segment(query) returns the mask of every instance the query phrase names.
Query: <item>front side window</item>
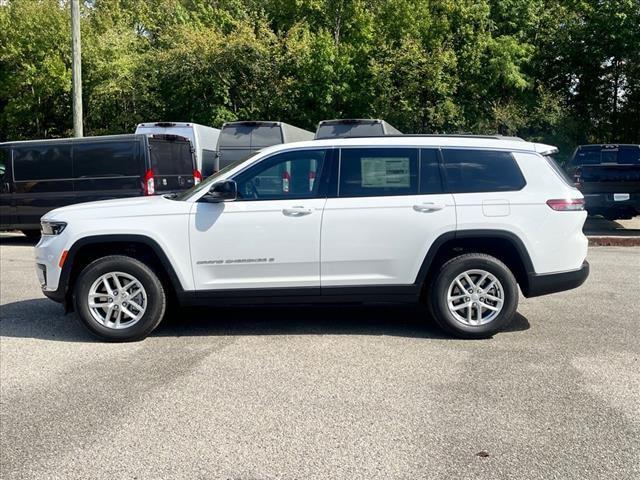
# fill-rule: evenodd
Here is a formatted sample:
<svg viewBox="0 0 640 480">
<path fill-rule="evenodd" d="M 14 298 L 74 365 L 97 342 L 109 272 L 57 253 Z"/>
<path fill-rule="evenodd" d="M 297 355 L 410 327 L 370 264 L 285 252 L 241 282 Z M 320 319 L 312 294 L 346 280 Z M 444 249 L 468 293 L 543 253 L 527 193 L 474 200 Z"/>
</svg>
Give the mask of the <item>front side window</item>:
<svg viewBox="0 0 640 480">
<path fill-rule="evenodd" d="M 91 178 L 129 176 L 133 176 L 140 175 L 140 166 L 138 163 L 138 143 L 133 141 L 127 141 L 109 142 L 102 141 L 90 143 L 79 143 L 73 146 L 73 156 L 74 174 L 75 178 Z"/>
<path fill-rule="evenodd" d="M 339 197 L 358 197 L 381 196 L 413 195 L 418 193 L 418 150 L 411 148 L 346 148 L 341 150 L 340 158 Z"/>
<path fill-rule="evenodd" d="M 266 159 L 234 178 L 238 186 L 238 200 L 269 200 L 314 198 L 318 196 L 321 175 L 326 162 L 326 150 L 299 150 L 275 155 Z"/>
<path fill-rule="evenodd" d="M 48 145 L 27 145 L 15 147 L 13 155 L 14 177 L 16 181 L 54 180 L 67 179 L 72 178 L 71 146 L 62 144 L 50 144 Z"/>
<path fill-rule="evenodd" d="M 459 149 L 442 149 L 448 190 L 452 193 L 497 192 L 506 191 L 516 191 L 522 189 L 526 183 L 522 174 L 514 158 L 509 152 L 485 150 Z"/>
</svg>

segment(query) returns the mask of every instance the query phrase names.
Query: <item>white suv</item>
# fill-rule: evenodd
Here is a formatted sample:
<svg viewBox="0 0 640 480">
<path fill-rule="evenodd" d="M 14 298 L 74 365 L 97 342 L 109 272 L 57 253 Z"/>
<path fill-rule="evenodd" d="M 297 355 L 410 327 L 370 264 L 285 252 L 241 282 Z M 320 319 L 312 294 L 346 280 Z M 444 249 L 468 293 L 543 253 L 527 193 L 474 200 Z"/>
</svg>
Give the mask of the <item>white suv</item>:
<svg viewBox="0 0 640 480">
<path fill-rule="evenodd" d="M 554 147 L 499 137 L 406 136 L 320 140 L 270 147 L 241 162 L 233 164 L 183 194 L 77 204 L 52 211 L 42 218 L 42 238 L 35 250 L 38 275 L 45 295 L 76 311 L 82 323 L 93 333 L 107 340 L 131 340 L 146 337 L 160 322 L 170 301 L 178 305 L 339 302 L 420 302 L 428 305 L 432 317 L 446 330 L 459 337 L 482 338 L 504 328 L 516 313 L 519 288 L 527 298 L 581 286 L 588 275 L 587 242 L 581 230 L 586 217 L 582 195 L 566 179 L 550 157 Z"/>
</svg>

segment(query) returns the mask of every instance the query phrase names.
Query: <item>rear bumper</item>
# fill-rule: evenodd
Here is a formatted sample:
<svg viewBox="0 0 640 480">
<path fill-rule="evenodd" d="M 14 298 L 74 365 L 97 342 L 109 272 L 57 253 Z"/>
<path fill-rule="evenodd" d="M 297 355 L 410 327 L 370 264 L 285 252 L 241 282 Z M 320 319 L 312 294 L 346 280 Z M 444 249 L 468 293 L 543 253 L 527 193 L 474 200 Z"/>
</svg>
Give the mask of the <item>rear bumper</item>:
<svg viewBox="0 0 640 480">
<path fill-rule="evenodd" d="M 589 276 L 590 268 L 589 263 L 585 260 L 579 269 L 566 272 L 547 274 L 528 274 L 528 284 L 523 291 L 524 295 L 528 298 L 559 292 L 576 288 L 583 284 Z"/>
</svg>

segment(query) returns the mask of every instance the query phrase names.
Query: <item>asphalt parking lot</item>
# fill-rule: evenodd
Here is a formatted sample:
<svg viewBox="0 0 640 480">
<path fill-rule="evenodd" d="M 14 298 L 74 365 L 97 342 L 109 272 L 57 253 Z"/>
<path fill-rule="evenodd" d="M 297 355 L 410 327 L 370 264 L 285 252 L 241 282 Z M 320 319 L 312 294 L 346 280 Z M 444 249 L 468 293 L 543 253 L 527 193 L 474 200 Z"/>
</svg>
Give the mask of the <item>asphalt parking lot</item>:
<svg viewBox="0 0 640 480">
<path fill-rule="evenodd" d="M 640 478 L 640 247 L 600 247 L 590 249 L 591 276 L 582 289 L 520 302 L 519 316 L 508 330 L 486 341 L 461 341 L 448 338 L 414 309 L 387 307 L 228 309 L 184 311 L 142 343 L 107 344 L 94 341 L 60 306 L 41 296 L 34 271 L 31 246 L 17 236 L 1 239 L 0 382 L 1 478 L 208 479 L 399 478 L 472 479 L 623 479 Z"/>
</svg>

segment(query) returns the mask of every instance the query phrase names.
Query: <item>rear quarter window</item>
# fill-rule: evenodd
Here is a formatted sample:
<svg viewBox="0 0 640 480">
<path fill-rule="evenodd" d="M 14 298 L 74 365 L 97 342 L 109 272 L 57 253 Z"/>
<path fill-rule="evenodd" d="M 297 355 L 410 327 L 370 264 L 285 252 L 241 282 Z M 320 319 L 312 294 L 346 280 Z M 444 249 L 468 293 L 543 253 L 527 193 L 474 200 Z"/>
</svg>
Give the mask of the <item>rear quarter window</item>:
<svg viewBox="0 0 640 480">
<path fill-rule="evenodd" d="M 521 189 L 527 184 L 513 156 L 508 152 L 499 151 L 464 149 L 442 149 L 448 189 L 451 193 L 465 193 L 511 191 L 516 191 Z"/>
</svg>

